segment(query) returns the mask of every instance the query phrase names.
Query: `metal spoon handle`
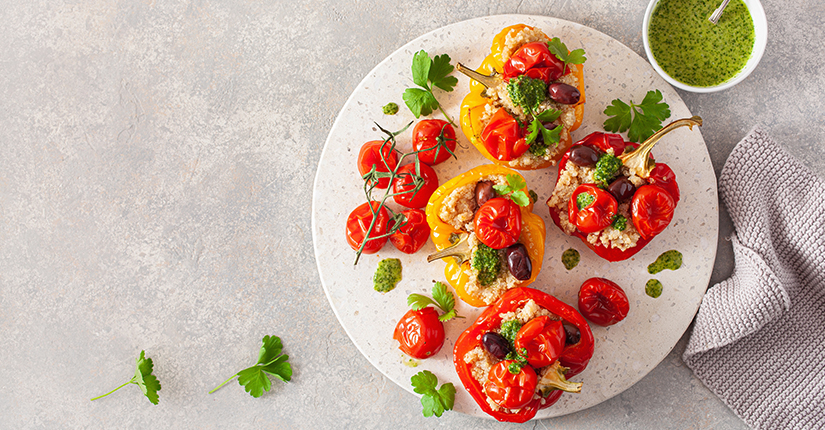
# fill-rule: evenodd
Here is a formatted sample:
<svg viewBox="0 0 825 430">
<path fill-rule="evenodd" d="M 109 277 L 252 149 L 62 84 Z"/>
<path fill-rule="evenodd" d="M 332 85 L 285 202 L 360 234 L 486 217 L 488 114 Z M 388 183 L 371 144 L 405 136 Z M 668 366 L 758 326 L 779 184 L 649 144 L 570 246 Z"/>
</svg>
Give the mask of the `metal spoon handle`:
<svg viewBox="0 0 825 430">
<path fill-rule="evenodd" d="M 723 11 L 728 4 L 730 0 L 724 0 L 722 4 L 714 11 L 708 19 L 714 24 L 717 24 L 721 16 Z"/>
</svg>

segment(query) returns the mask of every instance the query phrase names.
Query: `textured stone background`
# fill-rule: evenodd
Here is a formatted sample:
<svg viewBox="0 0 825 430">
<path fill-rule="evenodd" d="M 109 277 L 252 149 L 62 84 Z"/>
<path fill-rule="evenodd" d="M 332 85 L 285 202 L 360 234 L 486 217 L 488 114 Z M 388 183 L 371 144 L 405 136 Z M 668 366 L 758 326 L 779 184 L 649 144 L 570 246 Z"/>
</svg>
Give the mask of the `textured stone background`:
<svg viewBox="0 0 825 430">
<path fill-rule="evenodd" d="M 390 428 L 454 427 L 502 428 L 507 426 L 448 413 L 440 419 L 423 419 L 417 399 L 387 380 L 359 354 L 336 320 L 319 284 L 310 237 L 310 199 L 317 161 L 331 123 L 355 86 L 380 60 L 411 39 L 446 24 L 489 14 L 514 13 L 549 15 L 585 24 L 612 36 L 642 55 L 641 21 L 647 1 L 382 1 L 256 2 L 9 1 L 0 10 L 0 384 L 0 428 L 198 427 L 203 428 Z M 825 177 L 825 54 L 824 5 L 820 0 L 764 1 L 770 29 L 767 50 L 759 67 L 747 80 L 727 92 L 704 95 L 680 93 L 691 110 L 706 120 L 703 130 L 717 175 L 734 144 L 758 122 L 808 166 Z M 524 425 L 533 428 L 700 428 L 737 429 L 745 427 L 680 361 L 684 338 L 667 359 L 632 389 L 598 406 L 570 416 Z M 253 399 L 234 383 L 209 396 L 207 391 L 252 362 L 265 334 L 280 334 L 296 371 L 292 384 L 278 384 L 262 399 Z M 100 401 L 88 401 L 129 379 L 141 348 L 155 361 L 155 372 L 162 384 L 159 406 L 152 406 L 132 385 Z M 733 268 L 729 218 L 722 213 L 719 254 L 711 282 L 725 279 Z"/>
</svg>

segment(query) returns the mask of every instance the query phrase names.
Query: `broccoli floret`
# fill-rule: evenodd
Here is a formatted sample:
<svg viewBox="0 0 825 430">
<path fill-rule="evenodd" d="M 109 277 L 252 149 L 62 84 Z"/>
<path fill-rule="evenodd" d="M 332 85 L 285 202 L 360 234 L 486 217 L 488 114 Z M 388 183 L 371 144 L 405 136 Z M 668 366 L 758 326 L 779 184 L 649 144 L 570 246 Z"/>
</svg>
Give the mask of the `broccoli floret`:
<svg viewBox="0 0 825 430">
<path fill-rule="evenodd" d="M 375 291 L 385 293 L 394 289 L 396 285 L 401 279 L 402 268 L 400 259 L 394 258 L 391 258 L 380 261 L 373 278 L 374 286 Z"/>
<path fill-rule="evenodd" d="M 596 169 L 592 177 L 597 181 L 601 182 L 606 185 L 616 176 L 622 166 L 622 161 L 617 157 L 608 153 L 606 153 L 601 156 L 596 164 Z"/>
<path fill-rule="evenodd" d="M 498 251 L 483 244 L 480 242 L 473 257 L 472 266 L 478 273 L 477 279 L 482 286 L 487 286 L 494 282 L 501 270 L 501 260 Z"/>
</svg>

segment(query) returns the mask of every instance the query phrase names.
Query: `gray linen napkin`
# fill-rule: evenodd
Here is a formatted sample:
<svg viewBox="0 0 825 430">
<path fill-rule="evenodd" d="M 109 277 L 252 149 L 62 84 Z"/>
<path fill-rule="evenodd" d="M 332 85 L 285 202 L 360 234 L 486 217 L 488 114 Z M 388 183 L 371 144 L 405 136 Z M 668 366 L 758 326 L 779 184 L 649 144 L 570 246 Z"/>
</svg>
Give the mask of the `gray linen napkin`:
<svg viewBox="0 0 825 430">
<path fill-rule="evenodd" d="M 825 182 L 788 154 L 762 130 L 755 128 L 735 147 L 723 168 L 719 182 L 720 194 L 730 213 L 736 232 L 731 238 L 735 257 L 735 268 L 730 278 L 710 288 L 704 298 L 694 323 L 693 331 L 683 359 L 701 381 L 750 426 L 757 429 L 825 429 Z"/>
</svg>

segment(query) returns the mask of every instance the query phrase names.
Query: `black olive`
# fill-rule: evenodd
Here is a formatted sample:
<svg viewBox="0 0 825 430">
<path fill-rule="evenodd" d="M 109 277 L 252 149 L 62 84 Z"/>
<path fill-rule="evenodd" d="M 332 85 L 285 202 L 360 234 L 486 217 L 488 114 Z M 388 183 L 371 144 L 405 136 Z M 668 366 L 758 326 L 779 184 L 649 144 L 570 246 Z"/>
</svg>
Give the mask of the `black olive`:
<svg viewBox="0 0 825 430">
<path fill-rule="evenodd" d="M 518 280 L 526 280 L 530 278 L 532 274 L 532 264 L 531 262 L 525 246 L 521 243 L 517 243 L 505 249 L 505 255 L 510 273 Z"/>
<path fill-rule="evenodd" d="M 475 195 L 477 206 L 480 207 L 490 199 L 496 196 L 496 192 L 493 188 L 494 183 L 491 181 L 480 181 L 476 184 L 475 191 Z"/>
<path fill-rule="evenodd" d="M 509 342 L 496 332 L 486 332 L 482 338 L 482 343 L 484 347 L 491 355 L 500 360 L 504 359 L 510 351 L 510 347 Z"/>
<path fill-rule="evenodd" d="M 579 342 L 581 335 L 580 330 L 576 327 L 566 322 L 562 324 L 565 331 L 565 335 L 566 345 L 573 345 Z"/>
<path fill-rule="evenodd" d="M 558 83 L 553 83 L 548 86 L 548 92 L 549 96 L 552 100 L 562 104 L 574 104 L 578 102 L 580 98 L 580 93 L 577 88 L 567 84 L 556 82 Z"/>
<path fill-rule="evenodd" d="M 586 167 L 590 167 L 595 166 L 599 159 L 600 154 L 594 149 L 585 145 L 576 145 L 569 151 L 569 161 L 579 166 Z"/>
<path fill-rule="evenodd" d="M 619 177 L 612 182 L 608 187 L 608 191 L 616 197 L 617 201 L 621 201 L 628 200 L 632 197 L 636 190 L 636 188 L 630 180 L 626 177 Z"/>
</svg>

